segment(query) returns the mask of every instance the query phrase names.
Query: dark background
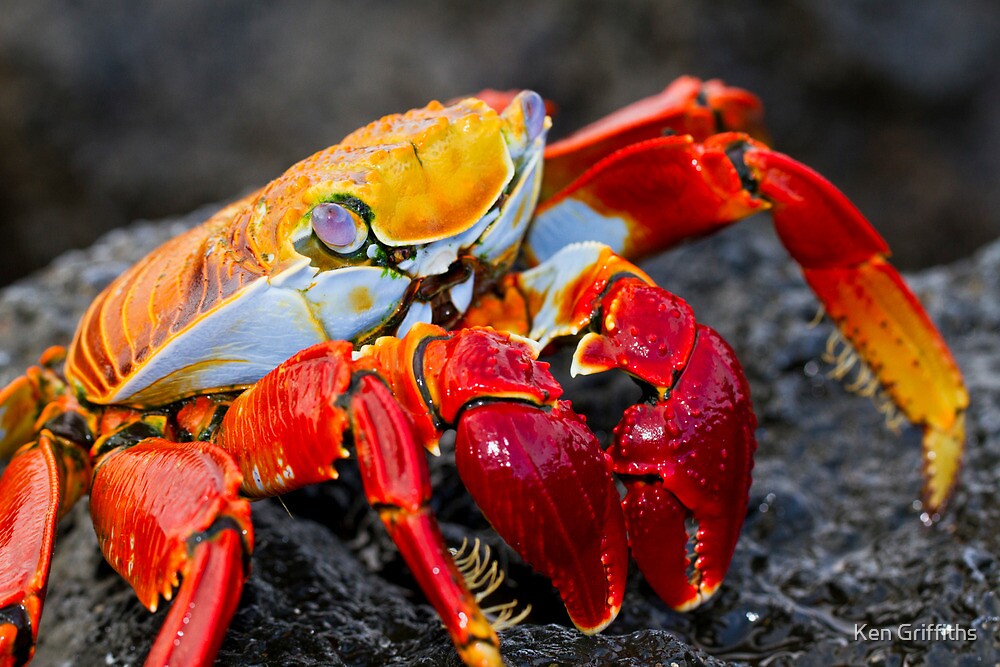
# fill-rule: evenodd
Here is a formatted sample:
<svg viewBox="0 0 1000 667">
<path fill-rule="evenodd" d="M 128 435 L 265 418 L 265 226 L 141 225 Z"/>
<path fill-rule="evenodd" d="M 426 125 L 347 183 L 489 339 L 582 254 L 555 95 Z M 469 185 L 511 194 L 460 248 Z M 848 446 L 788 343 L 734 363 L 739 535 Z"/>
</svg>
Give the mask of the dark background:
<svg viewBox="0 0 1000 667">
<path fill-rule="evenodd" d="M 865 211 L 894 247 L 898 264 L 910 268 L 959 258 L 1000 233 L 1000 122 L 1000 4 L 992 0 L 944 2 L 918 0 L 647 2 L 461 2 L 454 0 L 415 3 L 294 1 L 264 7 L 250 2 L 168 3 L 136 7 L 132 1 L 103 2 L 98 9 L 67 0 L 0 0 L 0 220 L 4 248 L 0 282 L 16 279 L 69 248 L 86 246 L 103 230 L 135 220 L 184 213 L 206 202 L 222 201 L 278 175 L 284 168 L 379 115 L 489 87 L 532 87 L 560 105 L 556 133 L 565 132 L 633 100 L 659 90 L 680 73 L 719 78 L 756 91 L 764 101 L 775 146 L 827 174 Z"/>
</svg>

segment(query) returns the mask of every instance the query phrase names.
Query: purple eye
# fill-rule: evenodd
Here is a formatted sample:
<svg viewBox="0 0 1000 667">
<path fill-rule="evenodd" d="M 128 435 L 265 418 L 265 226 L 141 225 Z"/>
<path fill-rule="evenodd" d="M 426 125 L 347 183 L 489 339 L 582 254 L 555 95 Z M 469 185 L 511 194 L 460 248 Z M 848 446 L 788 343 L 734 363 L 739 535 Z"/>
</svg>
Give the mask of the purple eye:
<svg viewBox="0 0 1000 667">
<path fill-rule="evenodd" d="M 541 134 L 544 128 L 544 123 L 546 115 L 546 110 L 544 101 L 540 95 L 533 91 L 525 91 L 521 97 L 521 102 L 525 121 L 525 125 L 529 141 L 533 140 Z"/>
<path fill-rule="evenodd" d="M 357 214 L 338 204 L 329 202 L 317 205 L 311 212 L 311 224 L 314 232 L 319 239 L 332 250 L 341 254 L 349 254 L 359 249 L 368 237 L 368 229 L 365 223 Z"/>
</svg>

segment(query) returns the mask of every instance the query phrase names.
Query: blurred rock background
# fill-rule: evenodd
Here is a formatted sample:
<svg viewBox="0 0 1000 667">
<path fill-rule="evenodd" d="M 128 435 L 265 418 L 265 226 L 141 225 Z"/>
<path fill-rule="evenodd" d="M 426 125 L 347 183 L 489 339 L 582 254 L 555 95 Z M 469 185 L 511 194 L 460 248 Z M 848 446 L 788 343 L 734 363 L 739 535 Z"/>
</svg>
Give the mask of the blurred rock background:
<svg viewBox="0 0 1000 667">
<path fill-rule="evenodd" d="M 662 87 L 680 73 L 719 78 L 755 91 L 764 99 L 775 146 L 825 173 L 865 211 L 893 246 L 899 263 L 908 268 L 956 259 L 1000 233 L 1000 122 L 1000 2 L 979 0 L 943 3 L 930 0 L 800 0 L 784 3 L 755 0 L 612 2 L 483 2 L 448 0 L 414 3 L 303 0 L 265 5 L 231 0 L 208 3 L 136 3 L 120 0 L 91 5 L 65 0 L 0 0 L 0 226 L 4 249 L 0 283 L 18 278 L 70 247 L 85 247 L 102 231 L 141 218 L 156 218 L 191 210 L 203 203 L 225 200 L 280 173 L 287 166 L 379 115 L 488 87 L 533 87 L 561 106 L 556 129 L 564 132 Z"/>
</svg>

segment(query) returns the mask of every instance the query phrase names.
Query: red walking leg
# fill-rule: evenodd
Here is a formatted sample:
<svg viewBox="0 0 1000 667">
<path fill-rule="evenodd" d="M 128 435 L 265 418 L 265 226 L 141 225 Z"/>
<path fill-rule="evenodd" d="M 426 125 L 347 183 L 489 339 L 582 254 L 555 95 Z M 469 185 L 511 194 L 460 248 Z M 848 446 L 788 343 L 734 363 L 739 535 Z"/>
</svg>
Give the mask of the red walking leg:
<svg viewBox="0 0 1000 667">
<path fill-rule="evenodd" d="M 875 386 L 876 382 L 905 417 L 923 429 L 924 502 L 931 513 L 942 509 L 956 484 L 965 441 L 964 416 L 969 400 L 962 375 L 940 333 L 896 269 L 888 261 L 889 248 L 856 207 L 821 175 L 792 159 L 755 142 L 746 142 L 743 158 L 758 185 L 761 195 L 773 203 L 772 214 L 779 237 L 803 270 L 804 277 L 857 357 L 846 354 L 841 362 L 848 366 L 859 357 L 864 363 L 855 383 Z"/>
<path fill-rule="evenodd" d="M 204 442 L 175 443 L 151 437 L 131 447 L 111 452 L 97 463 L 91 495 L 91 512 L 101 548 L 108 562 L 133 586 L 141 602 L 154 612 L 161 596 L 170 601 L 179 582 L 176 598 L 145 664 L 150 665 L 211 665 L 237 605 L 248 568 L 253 539 L 248 501 L 237 497 L 241 477 L 230 457 L 215 445 Z"/>
<path fill-rule="evenodd" d="M 413 436 L 415 430 L 387 387 L 374 375 L 362 375 L 358 380 L 358 388 L 351 398 L 352 420 L 362 479 L 368 500 L 377 511 L 421 587 L 443 620 L 463 660 L 470 665 L 500 665 L 499 641 L 488 620 L 484 617 L 447 550 L 436 522 L 427 505 L 431 490 L 424 449 Z"/>
<path fill-rule="evenodd" d="M 431 491 L 424 444 L 429 431 L 416 429 L 410 416 L 382 377 L 392 377 L 398 369 L 388 368 L 372 358 L 355 365 L 349 343 L 333 342 L 316 345 L 290 358 L 235 400 L 224 418 L 217 442 L 234 456 L 246 474 L 244 491 L 261 497 L 336 477 L 335 462 L 349 455 L 344 446 L 345 432 L 350 428 L 368 502 L 376 509 L 420 587 L 444 623 L 463 660 L 470 665 L 500 665 L 499 640 L 455 566 L 427 504 Z M 384 339 L 379 349 L 413 353 L 396 339 Z"/>
<path fill-rule="evenodd" d="M 16 453 L 0 479 L 0 665 L 18 665 L 27 663 L 33 654 L 48 576 L 57 521 L 84 491 L 90 475 L 89 466 L 84 452 L 71 444 L 66 443 L 44 430 L 36 442 L 25 446 Z"/>
</svg>

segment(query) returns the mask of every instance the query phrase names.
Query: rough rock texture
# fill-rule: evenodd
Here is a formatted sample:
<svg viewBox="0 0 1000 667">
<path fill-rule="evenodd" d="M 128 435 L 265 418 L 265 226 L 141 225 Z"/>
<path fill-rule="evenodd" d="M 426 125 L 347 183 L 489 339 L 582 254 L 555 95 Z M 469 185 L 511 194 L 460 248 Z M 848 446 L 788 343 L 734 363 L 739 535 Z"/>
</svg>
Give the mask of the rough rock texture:
<svg viewBox="0 0 1000 667">
<path fill-rule="evenodd" d="M 515 586 L 507 593 L 535 607 L 529 621 L 503 634 L 504 654 L 511 665 L 702 665 L 743 664 L 994 665 L 1000 655 L 1000 505 L 995 501 L 1000 473 L 1000 243 L 989 246 L 967 260 L 912 276 L 912 283 L 953 348 L 971 391 L 968 452 L 961 486 L 944 517 L 928 528 L 919 505 L 919 434 L 911 428 L 892 435 L 873 406 L 826 377 L 820 357 L 830 328 L 809 327 L 817 306 L 765 221 L 759 219 L 655 260 L 647 267 L 661 283 L 689 299 L 701 319 L 727 336 L 746 366 L 761 427 L 749 516 L 729 576 L 714 602 L 687 616 L 668 611 L 634 571 L 620 618 L 604 634 L 588 638 L 571 629 L 550 586 L 528 572 L 496 541 L 457 483 L 448 453 L 434 463 L 435 501 L 447 538 L 457 546 L 463 537 L 482 537 L 495 547 Z M 357 479 L 347 464 L 343 481 L 288 496 L 254 506 L 257 541 L 253 572 L 219 658 L 224 665 L 454 665 L 458 663 L 441 627 L 360 498 Z M 60 530 L 36 665 L 139 665 L 165 612 L 149 615 L 99 556 L 83 503 Z M 67 253 L 44 271 L 0 292 L 0 341 L 6 381 L 51 343 L 66 342 L 86 302 L 116 273 L 167 236 L 205 216 L 203 210 L 183 220 L 141 224 L 108 235 L 89 250 Z M 596 378 L 570 389 L 597 431 L 607 432 L 634 392 L 623 378 Z M 976 641 L 856 640 L 855 624 L 888 629 L 902 624 L 946 623 L 977 633 Z"/>
<path fill-rule="evenodd" d="M 828 175 L 869 213 L 909 267 L 957 258 L 1000 234 L 1000 188 L 1000 125 L 995 120 L 1000 98 L 1000 3 L 990 0 L 943 2 L 904 0 L 708 0 L 702 3 L 679 0 L 523 0 L 396 2 L 389 0 L 177 3 L 77 2 L 70 0 L 4 0 L 0 32 L 0 234 L 11 252 L 0 269 L 0 281 L 9 282 L 68 248 L 88 246 L 98 233 L 138 218 L 178 214 L 268 179 L 283 168 L 380 115 L 489 87 L 533 87 L 561 105 L 556 131 L 561 133 L 657 90 L 682 73 L 721 78 L 756 91 L 763 98 L 776 145 Z"/>
</svg>

